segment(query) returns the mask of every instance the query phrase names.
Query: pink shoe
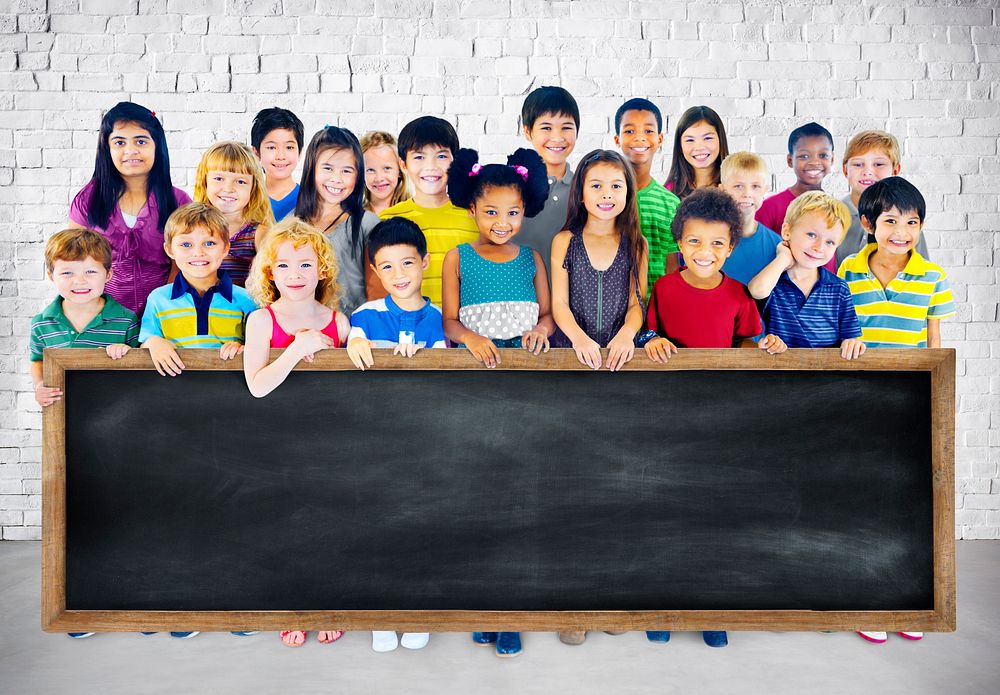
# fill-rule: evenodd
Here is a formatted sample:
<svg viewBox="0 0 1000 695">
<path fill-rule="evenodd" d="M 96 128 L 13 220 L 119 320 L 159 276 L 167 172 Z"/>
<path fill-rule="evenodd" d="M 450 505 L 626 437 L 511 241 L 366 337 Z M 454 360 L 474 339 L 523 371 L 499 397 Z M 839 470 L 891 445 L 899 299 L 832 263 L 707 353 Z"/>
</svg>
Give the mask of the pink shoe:
<svg viewBox="0 0 1000 695">
<path fill-rule="evenodd" d="M 887 633 L 885 632 L 858 631 L 857 633 L 864 639 L 872 643 L 881 644 L 887 642 Z"/>
<path fill-rule="evenodd" d="M 923 632 L 913 632 L 901 631 L 896 634 L 908 640 L 917 641 L 923 638 Z"/>
</svg>

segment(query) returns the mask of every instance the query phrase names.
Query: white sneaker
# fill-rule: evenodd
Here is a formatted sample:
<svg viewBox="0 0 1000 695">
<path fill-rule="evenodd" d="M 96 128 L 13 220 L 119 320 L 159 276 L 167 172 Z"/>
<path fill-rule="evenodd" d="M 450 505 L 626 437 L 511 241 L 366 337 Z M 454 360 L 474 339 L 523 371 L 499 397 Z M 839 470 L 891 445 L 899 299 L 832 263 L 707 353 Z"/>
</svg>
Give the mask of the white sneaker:
<svg viewBox="0 0 1000 695">
<path fill-rule="evenodd" d="M 376 652 L 382 653 L 392 651 L 396 649 L 399 642 L 395 631 L 372 631 L 372 649 Z"/>
<path fill-rule="evenodd" d="M 413 650 L 425 648 L 429 641 L 429 633 L 404 633 L 400 643 L 405 648 Z"/>
<path fill-rule="evenodd" d="M 858 633 L 862 638 L 872 643 L 881 644 L 887 641 L 887 632 L 858 631 Z"/>
<path fill-rule="evenodd" d="M 923 632 L 901 631 L 896 634 L 906 639 L 915 641 L 923 639 Z"/>
</svg>

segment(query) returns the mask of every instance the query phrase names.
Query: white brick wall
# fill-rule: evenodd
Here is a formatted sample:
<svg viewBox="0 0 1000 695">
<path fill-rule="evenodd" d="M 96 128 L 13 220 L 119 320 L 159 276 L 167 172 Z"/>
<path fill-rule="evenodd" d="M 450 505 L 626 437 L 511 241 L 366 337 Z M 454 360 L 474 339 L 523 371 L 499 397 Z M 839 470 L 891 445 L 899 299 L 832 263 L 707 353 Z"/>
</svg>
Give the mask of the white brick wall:
<svg viewBox="0 0 1000 695">
<path fill-rule="evenodd" d="M 395 130 L 420 113 L 441 114 L 456 124 L 463 143 L 479 148 L 488 160 L 519 146 L 517 118 L 524 94 L 536 85 L 563 84 L 577 96 L 584 116 L 577 156 L 598 145 L 609 146 L 612 113 L 626 96 L 652 96 L 673 122 L 687 106 L 705 102 L 726 117 L 731 149 L 758 150 L 772 166 L 776 191 L 792 183 L 782 152 L 789 129 L 810 119 L 822 122 L 836 135 L 838 151 L 855 130 L 873 126 L 895 132 L 904 146 L 903 170 L 928 198 L 927 238 L 934 258 L 949 270 L 960 313 L 943 324 L 944 343 L 958 349 L 956 533 L 963 538 L 1000 538 L 1000 325 L 997 320 L 1000 232 L 998 134 L 1000 130 L 1000 13 L 994 0 L 844 2 L 823 0 L 721 2 L 700 0 L 0 0 L 0 525 L 3 539 L 34 539 L 40 535 L 40 417 L 30 392 L 26 347 L 28 321 L 52 296 L 40 263 L 43 240 L 65 222 L 70 197 L 91 175 L 96 132 L 102 112 L 121 99 L 132 99 L 158 111 L 168 132 L 176 184 L 189 188 L 200 150 L 219 138 L 247 139 L 252 114 L 264 106 L 281 105 L 297 111 L 310 133 L 328 121 L 361 131 L 372 128 Z M 847 186 L 839 172 L 827 181 L 828 191 L 842 196 Z M 660 156 L 656 176 L 664 176 L 670 151 Z"/>
</svg>

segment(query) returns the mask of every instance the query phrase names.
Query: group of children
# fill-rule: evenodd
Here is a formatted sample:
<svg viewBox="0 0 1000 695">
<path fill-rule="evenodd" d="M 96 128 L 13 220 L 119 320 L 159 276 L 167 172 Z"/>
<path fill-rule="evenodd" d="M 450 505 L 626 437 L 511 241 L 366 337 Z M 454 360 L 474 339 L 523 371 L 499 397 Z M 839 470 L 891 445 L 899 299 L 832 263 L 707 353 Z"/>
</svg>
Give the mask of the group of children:
<svg viewBox="0 0 1000 695">
<path fill-rule="evenodd" d="M 63 395 L 41 379 L 44 347 L 103 347 L 114 360 L 133 347 L 146 348 L 159 374 L 177 376 L 184 368 L 182 347 L 214 348 L 224 361 L 242 353 L 247 386 L 259 398 L 278 387 L 296 365 L 325 349 L 345 347 L 353 364 L 363 370 L 374 366 L 374 347 L 411 357 L 422 348 L 464 347 L 487 368 L 501 364 L 503 348 L 520 348 L 536 355 L 555 347 L 571 348 L 584 366 L 619 370 L 641 349 L 652 361 L 665 362 L 680 349 L 755 346 L 773 355 L 794 347 L 837 347 L 844 359 L 856 359 L 871 347 L 939 347 L 939 321 L 955 311 L 945 271 L 929 261 L 921 234 L 926 208 L 919 190 L 900 176 L 899 144 L 888 132 L 866 131 L 850 139 L 842 163 L 851 194 L 841 202 L 820 189 L 835 160 L 833 136 L 815 122 L 797 128 L 788 136 L 788 164 L 797 179 L 792 187 L 766 199 L 770 176 L 762 158 L 750 152 L 729 153 L 723 119 L 704 105 L 686 110 L 674 130 L 673 157 L 665 186 L 651 178 L 652 163 L 664 139 L 665 120 L 653 102 L 639 98 L 627 100 L 614 116 L 616 150 L 587 152 L 574 173 L 569 164 L 581 118 L 574 98 L 561 87 L 540 87 L 526 97 L 520 118 L 529 148 L 518 149 L 502 163 L 481 163 L 475 150 L 461 149 L 455 129 L 445 120 L 427 115 L 409 122 L 398 135 L 374 131 L 358 139 L 350 130 L 326 125 L 305 146 L 301 178 L 293 179 L 305 141 L 301 120 L 283 108 L 264 109 L 254 119 L 249 146 L 229 140 L 206 150 L 197 168 L 193 200 L 171 183 L 167 138 L 153 111 L 126 101 L 112 108 L 102 121 L 93 178 L 71 202 L 70 227 L 47 240 L 44 264 L 60 296 L 31 322 L 31 374 L 38 404 L 49 406 Z M 506 657 L 521 652 L 519 633 L 473 633 L 473 639 Z M 387 652 L 400 643 L 393 632 L 375 632 L 372 647 Z M 305 643 L 305 631 L 287 630 L 280 637 L 290 647 Z M 403 647 L 421 648 L 428 634 L 405 634 Z M 724 646 L 725 632 L 705 632 L 706 644 Z M 562 641 L 578 645 L 586 633 L 565 632 Z M 342 632 L 319 632 L 320 642 L 335 641 Z M 669 632 L 648 632 L 651 641 L 667 641 Z M 867 640 L 885 642 L 885 633 L 861 633 Z M 272 362 L 270 349 L 285 348 Z"/>
</svg>

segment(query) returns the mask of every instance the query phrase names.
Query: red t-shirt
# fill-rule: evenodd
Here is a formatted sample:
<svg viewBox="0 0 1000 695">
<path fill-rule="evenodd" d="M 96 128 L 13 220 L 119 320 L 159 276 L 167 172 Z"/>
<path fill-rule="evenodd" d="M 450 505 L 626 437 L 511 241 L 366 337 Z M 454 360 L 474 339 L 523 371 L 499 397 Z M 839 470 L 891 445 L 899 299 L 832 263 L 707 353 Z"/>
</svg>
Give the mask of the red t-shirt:
<svg viewBox="0 0 1000 695">
<path fill-rule="evenodd" d="M 792 193 L 791 189 L 788 189 L 769 197 L 764 200 L 762 205 L 755 215 L 755 219 L 766 227 L 774 231 L 780 235 L 787 209 L 796 196 Z"/>
<path fill-rule="evenodd" d="M 693 287 L 684 280 L 679 270 L 658 279 L 653 288 L 647 315 L 647 328 L 668 339 L 678 347 L 693 348 L 730 348 L 739 341 L 759 335 L 762 329 L 760 317 L 754 301 L 746 287 L 730 277 L 723 275 L 723 282 L 716 288 L 709 290 Z"/>
</svg>

